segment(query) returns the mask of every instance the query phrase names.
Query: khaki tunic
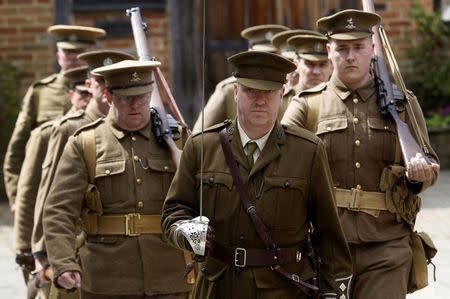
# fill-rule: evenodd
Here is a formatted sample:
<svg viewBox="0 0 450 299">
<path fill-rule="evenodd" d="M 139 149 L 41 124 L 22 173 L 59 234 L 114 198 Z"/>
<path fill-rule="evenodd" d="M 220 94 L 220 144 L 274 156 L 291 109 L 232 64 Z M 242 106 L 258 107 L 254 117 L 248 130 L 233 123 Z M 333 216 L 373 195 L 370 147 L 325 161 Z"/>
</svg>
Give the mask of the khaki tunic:
<svg viewBox="0 0 450 299">
<path fill-rule="evenodd" d="M 49 146 L 45 155 L 45 159 L 41 161 L 42 178 L 38 183 L 38 189 L 33 208 L 34 214 L 33 219 L 34 219 L 31 243 L 33 253 L 45 252 L 44 238 L 42 224 L 43 209 L 47 195 L 53 182 L 57 166 L 65 146 L 70 136 L 74 134 L 76 130 L 87 124 L 92 122 L 104 116 L 94 104 L 93 99 L 85 110 L 77 111 L 66 116 L 56 123 L 54 127 L 49 142 L 48 140 Z"/>
<path fill-rule="evenodd" d="M 222 122 L 228 119 L 234 119 L 236 116 L 236 103 L 234 97 L 234 84 L 237 82 L 235 77 L 230 77 L 218 83 L 214 92 L 209 99 L 203 110 L 200 114 L 192 130 L 193 133 L 198 133 L 201 131 L 202 113 L 204 113 L 204 127 L 205 129 L 209 127 Z M 291 99 L 297 92 L 297 88 L 287 87 L 285 90 L 283 97 L 283 101 L 277 118 L 280 121 Z"/>
<path fill-rule="evenodd" d="M 83 198 L 88 184 L 88 176 L 86 163 L 84 159 L 80 135 L 77 133 L 69 139 L 59 162 L 51 190 L 47 197 L 44 209 L 43 223 L 48 256 L 56 277 L 66 271 L 82 271 L 82 291 L 108 295 L 148 295 L 173 293 L 190 291 L 183 274 L 185 266 L 184 254 L 165 243 L 160 234 L 143 234 L 139 236 L 112 235 L 108 236 L 88 236 L 84 246 L 79 249 L 80 265 L 76 261 L 75 239 L 74 232 L 84 206 Z M 96 149 L 95 184 L 100 192 L 104 214 L 127 214 L 131 213 L 150 214 L 160 214 L 163 202 L 175 171 L 168 150 L 157 143 L 149 125 L 137 132 L 127 132 L 120 129 L 107 117 L 86 126 L 82 130 L 94 128 Z"/>
<path fill-rule="evenodd" d="M 32 130 L 43 123 L 61 116 L 69 110 L 71 106 L 68 96 L 68 82 L 61 73 L 54 74 L 33 84 L 28 90 L 23 100 L 21 112 L 19 113 L 14 130 L 11 137 L 6 154 L 3 168 L 4 174 L 5 187 L 10 204 L 15 202 L 20 171 L 25 157 L 25 148 Z"/>
<path fill-rule="evenodd" d="M 380 180 L 383 168 L 394 163 L 396 147 L 398 140 L 394 124 L 390 118 L 385 117 L 380 113 L 373 79 L 369 80 L 366 85 L 355 91 L 349 90 L 334 74 L 328 84 L 319 86 L 299 95 L 292 100 L 281 122 L 305 128 L 308 112 L 307 96 L 321 92 L 322 96 L 316 134 L 323 140 L 326 148 L 335 187 L 348 189 L 359 188 L 365 191 L 381 192 L 380 187 Z M 341 224 L 346 236 L 347 241 L 351 243 L 374 242 L 386 241 L 400 238 L 410 234 L 410 229 L 407 223 L 396 221 L 396 215 L 386 211 L 381 211 L 379 217 L 376 218 L 368 214 L 340 208 L 339 212 Z M 434 162 L 439 160 L 430 145 L 423 115 L 415 97 L 410 102 L 421 131 L 430 152 L 430 157 Z M 424 183 L 423 190 L 430 185 Z M 409 118 L 405 121 L 411 126 Z"/>
<path fill-rule="evenodd" d="M 18 188 L 16 200 L 16 209 L 14 217 L 15 241 L 15 246 L 16 250 L 31 250 L 31 237 L 33 226 L 33 219 L 35 202 L 42 171 L 42 163 L 45 157 L 48 141 L 50 137 L 54 121 L 48 121 L 32 131 L 26 147 L 26 153 L 18 183 Z"/>
<path fill-rule="evenodd" d="M 277 247 L 294 247 L 306 241 L 309 217 L 318 231 L 318 247 L 323 262 L 321 282 L 322 293 L 337 293 L 338 299 L 343 293 L 338 287 L 342 282 L 346 292 L 351 276 L 351 266 L 350 255 L 338 221 L 336 207 L 333 199 L 331 178 L 323 145 L 317 138 L 305 130 L 285 128 L 276 123 L 263 150 L 251 170 L 245 155 L 235 121 L 212 127 L 204 133 L 204 154 L 203 177 L 200 177 L 200 135 L 190 137 L 184 149 L 180 164 L 168 193 L 163 209 L 162 228 L 168 239 L 173 240 L 173 224 L 178 220 L 191 219 L 199 215 L 198 187 L 203 188 L 203 213 L 210 219 L 210 223 L 214 229 L 216 242 L 225 246 L 249 248 L 265 248 L 257 233 L 251 220 L 244 210 L 225 159 L 219 140 L 219 130 L 228 125 L 227 131 L 233 153 L 245 184 L 256 198 L 256 211 L 268 228 L 270 234 Z M 291 285 L 268 267 L 247 267 L 238 269 L 208 256 L 203 264 L 194 289 L 194 298 L 298 298 L 304 296 L 301 291 Z M 310 280 L 314 274 L 305 253 L 298 263 L 284 265 L 287 270 L 305 280 Z M 292 164 L 295 159 L 295 168 Z"/>
</svg>

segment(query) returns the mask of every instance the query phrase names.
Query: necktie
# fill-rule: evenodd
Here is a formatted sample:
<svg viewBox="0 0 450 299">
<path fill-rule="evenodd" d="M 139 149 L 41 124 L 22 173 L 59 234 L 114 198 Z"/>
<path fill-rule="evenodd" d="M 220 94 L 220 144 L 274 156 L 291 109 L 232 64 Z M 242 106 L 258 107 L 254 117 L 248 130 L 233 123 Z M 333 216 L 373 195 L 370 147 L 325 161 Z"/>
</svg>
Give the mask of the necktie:
<svg viewBox="0 0 450 299">
<path fill-rule="evenodd" d="M 246 149 L 247 153 L 246 156 L 250 166 L 252 169 L 254 162 L 253 155 L 256 150 L 258 147 L 258 145 L 254 142 L 248 142 L 246 145 Z"/>
</svg>

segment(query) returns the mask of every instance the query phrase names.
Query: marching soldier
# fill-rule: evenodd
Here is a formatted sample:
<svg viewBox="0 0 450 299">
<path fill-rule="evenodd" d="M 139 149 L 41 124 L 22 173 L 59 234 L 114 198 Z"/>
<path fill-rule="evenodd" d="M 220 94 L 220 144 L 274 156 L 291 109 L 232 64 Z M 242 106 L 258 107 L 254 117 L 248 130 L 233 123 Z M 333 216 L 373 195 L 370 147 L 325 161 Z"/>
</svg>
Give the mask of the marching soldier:
<svg viewBox="0 0 450 299">
<path fill-rule="evenodd" d="M 334 184 L 340 219 L 353 259 L 354 282 L 352 284 L 352 298 L 405 298 L 412 259 L 411 238 L 411 230 L 420 207 L 420 199 L 417 195 L 435 182 L 439 169 L 438 158 L 430 146 L 427 131 L 422 113 L 416 98 L 408 93 L 406 105 L 410 105 L 413 115 L 405 115 L 407 111 L 400 110 L 410 128 L 415 126 L 411 119 L 417 119 L 417 132 L 421 135 L 428 150 L 428 156 L 433 163 L 429 166 L 422 157 L 415 157 L 408 161 L 402 161 L 395 126 L 392 120 L 381 114 L 374 79 L 370 70 L 370 65 L 374 52 L 371 28 L 382 20 L 377 14 L 355 10 L 344 10 L 333 15 L 319 19 L 317 23 L 320 29 L 326 30 L 329 41 L 327 45 L 328 54 L 334 66 L 334 71 L 329 82 L 303 92 L 292 100 L 283 118 L 283 122 L 308 128 L 316 133 L 325 143 Z"/>
<path fill-rule="evenodd" d="M 287 80 L 283 97 L 283 102 L 280 109 L 279 120 L 280 120 L 292 98 L 301 91 L 312 87 L 328 80 L 332 70 L 331 64 L 326 56 L 327 54 L 325 49 L 326 39 L 323 35 L 317 32 L 308 30 L 297 29 L 284 31 L 277 34 L 271 40 L 273 46 L 277 48 L 282 55 L 295 63 L 297 67 L 295 71 L 288 74 Z M 290 40 L 294 40 L 294 43 L 289 43 Z"/>
<path fill-rule="evenodd" d="M 42 171 L 42 166 L 53 127 L 58 120 L 52 120 L 45 123 L 32 131 L 31 135 L 26 147 L 26 153 L 21 172 L 24 174 L 19 177 L 16 201 L 16 210 L 14 219 L 15 239 L 15 246 L 18 253 L 16 261 L 21 261 L 20 255 L 31 255 L 31 237 L 33 226 L 33 216 L 37 193 Z M 87 67 L 78 67 L 70 70 L 63 73 L 64 77 L 69 81 L 69 96 L 72 107 L 69 111 L 75 113 L 86 106 L 92 96 L 84 85 Z M 48 284 L 42 284 L 40 298 L 47 298 L 48 292 Z M 25 272 L 24 276 L 29 276 Z M 34 270 L 40 270 L 39 267 Z M 42 283 L 46 280 L 40 280 Z"/>
<path fill-rule="evenodd" d="M 104 116 L 108 113 L 109 106 L 104 95 L 105 83 L 101 75 L 92 72 L 94 68 L 128 59 L 134 59 L 134 56 L 124 52 L 111 50 L 97 50 L 83 53 L 77 56 L 79 60 L 88 64 L 82 71 L 78 80 L 79 87 L 88 90 L 92 95 L 92 99 L 84 110 L 79 110 L 75 113 L 70 114 L 64 117 L 53 125 L 52 133 L 48 143 L 48 148 L 45 155 L 45 159 L 41 161 L 42 167 L 42 177 L 40 181 L 36 199 L 36 204 L 32 205 L 34 213 L 34 221 L 32 239 L 32 250 L 36 263 L 36 272 L 40 275 L 41 281 L 47 281 L 51 278 L 45 276 L 44 270 L 48 266 L 42 226 L 42 222 L 43 208 L 45 200 L 53 181 L 57 165 L 63 151 L 65 145 L 69 137 L 79 128 Z"/>
<path fill-rule="evenodd" d="M 281 126 L 276 119 L 281 104 L 286 74 L 294 70 L 296 65 L 279 55 L 257 51 L 249 51 L 236 54 L 227 60 L 236 68 L 234 75 L 237 81 L 234 87 L 234 95 L 236 99 L 237 118 L 233 121 L 226 121 L 207 129 L 202 137 L 198 134 L 191 136 L 186 143 L 177 172 L 171 185 L 163 208 L 162 227 L 167 239 L 175 246 L 202 254 L 201 247 L 206 252 L 193 293 L 193 298 L 306 298 L 314 288 L 308 282 L 314 277 L 314 262 L 308 259 L 309 251 L 308 233 L 311 221 L 315 231 L 315 239 L 322 263 L 320 274 L 320 290 L 325 298 L 342 298 L 346 296 L 351 278 L 351 266 L 350 255 L 339 222 L 333 198 L 332 185 L 324 147 L 319 139 L 305 130 Z M 203 229 L 196 224 L 201 208 L 209 221 L 208 228 Z M 199 188 L 203 188 L 203 203 L 199 201 Z M 200 154 L 203 146 L 203 166 Z"/>
<path fill-rule="evenodd" d="M 47 252 L 54 274 L 54 281 L 57 286 L 67 289 L 81 288 L 82 298 L 187 298 L 190 287 L 183 276 L 185 262 L 183 253 L 167 245 L 162 238 L 160 226 L 160 211 L 174 172 L 174 167 L 167 149 L 158 144 L 152 130 L 149 104 L 153 85 L 151 73 L 161 63 L 153 61 L 145 62 L 126 60 L 92 70 L 104 77 L 107 89 L 106 94 L 110 108 L 107 117 L 85 126 L 69 138 L 58 165 L 52 187 L 46 199 L 43 222 Z M 85 243 L 79 250 L 80 264 L 76 261 L 75 233 L 79 217 L 83 223 L 83 229 L 87 235 Z"/>
<path fill-rule="evenodd" d="M 206 128 L 221 122 L 227 119 L 233 119 L 236 115 L 236 111 L 233 87 L 236 82 L 235 78 L 232 76 L 223 80 L 217 84 L 214 92 L 203 109 L 193 127 L 192 132 L 200 132 L 202 124 L 201 123 L 202 113 L 204 113 L 204 127 Z M 277 52 L 277 48 L 271 44 L 271 38 L 277 33 L 289 30 L 289 28 L 281 25 L 268 24 L 266 25 L 260 25 L 247 28 L 241 32 L 241 36 L 248 41 L 249 47 L 248 46 L 249 51 L 258 50 L 256 51 Z"/>
<path fill-rule="evenodd" d="M 17 119 L 15 128 L 12 134 L 5 157 L 4 165 L 3 169 L 4 173 L 5 187 L 11 207 L 14 212 L 18 180 L 25 154 L 25 147 L 30 136 L 32 130 L 45 122 L 61 116 L 67 112 L 70 108 L 71 104 L 68 98 L 68 83 L 62 73 L 81 64 L 76 58 L 78 54 L 95 45 L 97 39 L 105 35 L 105 31 L 99 28 L 67 25 L 55 25 L 48 28 L 48 32 L 57 38 L 57 60 L 61 70 L 60 72 L 38 81 L 33 84 L 28 90 L 23 100 L 21 111 Z"/>
</svg>

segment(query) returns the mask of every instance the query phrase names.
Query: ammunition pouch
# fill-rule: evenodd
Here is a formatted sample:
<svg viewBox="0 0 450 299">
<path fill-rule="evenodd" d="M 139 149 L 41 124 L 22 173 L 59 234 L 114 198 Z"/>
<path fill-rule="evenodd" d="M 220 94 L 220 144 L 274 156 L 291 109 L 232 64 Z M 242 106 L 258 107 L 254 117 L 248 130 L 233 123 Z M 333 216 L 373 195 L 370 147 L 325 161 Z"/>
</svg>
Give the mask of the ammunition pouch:
<svg viewBox="0 0 450 299">
<path fill-rule="evenodd" d="M 428 264 L 432 264 L 434 268 L 434 280 L 436 280 L 435 275 L 435 267 L 431 260 L 437 252 L 437 250 L 434 244 L 428 234 L 424 232 L 414 232 L 411 234 L 412 242 L 412 250 L 413 256 L 412 261 L 411 268 L 408 281 L 407 292 L 410 293 L 423 288 L 428 285 Z"/>
<path fill-rule="evenodd" d="M 387 210 L 397 215 L 397 221 L 400 222 L 404 221 L 411 226 L 411 230 L 413 229 L 416 217 L 421 207 L 421 201 L 420 197 L 409 190 L 406 183 L 405 167 L 397 165 L 392 165 L 384 168 L 380 180 L 380 190 L 387 193 L 386 200 L 386 204 Z"/>
<path fill-rule="evenodd" d="M 90 213 L 100 214 L 99 215 L 103 214 L 103 210 L 102 205 L 100 193 L 95 185 L 91 184 L 88 184 L 87 190 L 85 196 L 85 202 L 86 206 Z"/>
</svg>

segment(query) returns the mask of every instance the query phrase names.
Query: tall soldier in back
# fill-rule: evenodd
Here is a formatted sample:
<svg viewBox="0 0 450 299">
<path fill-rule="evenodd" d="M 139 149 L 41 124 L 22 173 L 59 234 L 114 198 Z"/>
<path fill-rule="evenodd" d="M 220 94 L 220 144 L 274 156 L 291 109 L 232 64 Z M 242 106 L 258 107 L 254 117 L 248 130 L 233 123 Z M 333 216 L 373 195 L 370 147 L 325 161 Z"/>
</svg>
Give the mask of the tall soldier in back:
<svg viewBox="0 0 450 299">
<path fill-rule="evenodd" d="M 50 76 L 36 82 L 29 88 L 22 102 L 22 109 L 18 116 L 15 127 L 9 143 L 5 158 L 3 169 L 4 173 L 5 187 L 12 211 L 14 211 L 14 205 L 17 192 L 17 185 L 21 168 L 25 154 L 25 147 L 28 140 L 33 129 L 47 121 L 54 119 L 63 115 L 70 109 L 71 104 L 68 98 L 68 83 L 62 72 L 81 65 L 77 59 L 77 55 L 95 45 L 97 39 L 105 35 L 105 31 L 99 28 L 67 25 L 55 25 L 48 28 L 48 32 L 52 35 L 57 38 L 57 60 L 61 69 L 59 73 Z"/>
<path fill-rule="evenodd" d="M 433 163 L 427 164 L 423 157 L 414 157 L 407 161 L 402 160 L 398 143 L 398 135 L 393 121 L 381 113 L 374 78 L 370 69 L 371 60 L 374 54 L 371 28 L 380 22 L 381 18 L 377 14 L 356 10 L 345 10 L 318 20 L 318 27 L 326 32 L 329 39 L 327 46 L 328 54 L 334 66 L 334 71 L 329 82 L 303 92 L 291 101 L 282 121 L 288 124 L 306 127 L 315 132 L 325 143 L 334 184 L 340 220 L 353 258 L 354 281 L 352 285 L 352 298 L 393 299 L 405 298 L 412 259 L 412 230 L 417 213 L 420 208 L 420 199 L 417 195 L 435 182 L 439 170 L 438 159 L 430 145 L 422 112 L 416 98 L 409 92 L 406 105 L 410 105 L 413 116 L 405 112 L 405 106 L 400 105 L 396 108 L 409 126 L 414 127 L 413 118 L 417 119 L 417 131 L 422 137 L 428 150 L 427 156 Z"/>
</svg>

